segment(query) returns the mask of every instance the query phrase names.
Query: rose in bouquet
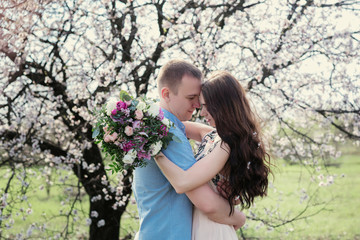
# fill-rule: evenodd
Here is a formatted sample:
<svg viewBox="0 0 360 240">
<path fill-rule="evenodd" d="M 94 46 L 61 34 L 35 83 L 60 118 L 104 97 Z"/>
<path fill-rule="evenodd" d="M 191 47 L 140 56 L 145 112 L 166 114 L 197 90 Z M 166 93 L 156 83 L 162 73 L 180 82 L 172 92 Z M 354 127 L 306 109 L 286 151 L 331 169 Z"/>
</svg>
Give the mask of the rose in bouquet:
<svg viewBox="0 0 360 240">
<path fill-rule="evenodd" d="M 178 139 L 168 130 L 174 125 L 168 119 L 164 118 L 164 114 L 159 106 L 157 105 L 155 100 L 144 98 L 133 99 L 126 91 L 121 91 L 119 99 L 112 98 L 99 110 L 95 112 L 97 122 L 93 130 L 93 137 L 96 143 L 100 143 L 102 151 L 108 156 L 111 156 L 112 162 L 109 170 L 113 173 L 125 169 L 145 166 L 151 158 L 159 153 L 162 148 L 166 148 L 170 141 Z"/>
</svg>

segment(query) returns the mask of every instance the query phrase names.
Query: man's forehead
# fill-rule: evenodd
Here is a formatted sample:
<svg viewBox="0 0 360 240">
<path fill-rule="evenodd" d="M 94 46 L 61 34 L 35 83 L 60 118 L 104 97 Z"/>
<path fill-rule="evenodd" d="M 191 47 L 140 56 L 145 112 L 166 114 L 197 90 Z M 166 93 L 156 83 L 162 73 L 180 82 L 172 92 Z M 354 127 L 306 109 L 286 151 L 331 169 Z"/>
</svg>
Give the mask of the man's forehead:
<svg viewBox="0 0 360 240">
<path fill-rule="evenodd" d="M 200 96 L 201 91 L 200 87 L 194 87 L 190 88 L 184 89 L 183 90 L 184 95 L 191 96 Z"/>
<path fill-rule="evenodd" d="M 192 86 L 185 86 L 179 87 L 179 90 L 183 92 L 184 95 L 190 95 L 199 96 L 201 91 L 201 86 L 194 85 Z"/>
<path fill-rule="evenodd" d="M 182 80 L 178 87 L 179 91 L 181 91 L 183 95 L 190 96 L 199 96 L 201 91 L 201 80 L 190 76 L 185 75 Z"/>
</svg>

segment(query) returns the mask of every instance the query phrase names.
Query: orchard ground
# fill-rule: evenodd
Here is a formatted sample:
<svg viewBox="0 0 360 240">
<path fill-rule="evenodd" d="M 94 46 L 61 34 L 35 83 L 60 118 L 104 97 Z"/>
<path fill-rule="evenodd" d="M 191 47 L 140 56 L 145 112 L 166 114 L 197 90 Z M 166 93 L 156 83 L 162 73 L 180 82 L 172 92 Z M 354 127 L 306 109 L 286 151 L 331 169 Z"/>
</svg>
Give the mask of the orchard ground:
<svg viewBox="0 0 360 240">
<path fill-rule="evenodd" d="M 287 218 L 290 222 L 292 217 L 300 214 L 306 207 L 306 203 L 310 198 L 312 205 L 307 207 L 307 212 L 302 217 L 314 214 L 315 215 L 274 228 L 268 227 L 261 222 L 248 219 L 247 223 L 239 234 L 248 238 L 265 239 L 360 239 L 360 215 L 358 211 L 360 207 L 360 152 L 350 152 L 336 160 L 330 165 L 322 168 L 311 178 L 310 174 L 305 168 L 298 165 L 292 165 L 280 160 L 276 162 L 277 167 L 274 171 L 275 178 L 269 189 L 269 193 L 266 198 L 257 200 L 255 208 L 245 211 L 248 216 L 252 216 L 252 213 L 259 214 L 263 211 L 274 211 L 273 218 Z M 67 225 L 72 228 L 72 235 L 68 239 L 86 239 L 88 234 L 88 226 L 86 220 L 89 212 L 87 195 L 80 192 L 81 202 L 77 202 L 72 209 L 77 213 L 75 217 L 71 216 L 67 219 L 66 214 L 69 210 L 69 204 L 64 204 L 68 199 L 64 198 L 59 186 L 55 184 L 50 186 L 43 182 L 36 182 L 32 191 L 27 194 L 29 202 L 23 201 L 15 208 L 18 212 L 11 229 L 2 228 L 3 236 L 13 238 L 22 231 L 25 236 L 28 231 L 33 231 L 33 234 L 40 236 L 51 236 L 51 230 L 41 232 L 37 229 L 42 224 L 30 225 L 34 222 L 42 223 L 48 229 L 61 230 L 66 226 L 67 221 L 75 223 Z M 129 203 L 127 210 L 127 214 L 122 217 L 121 228 L 121 237 L 134 233 L 138 227 L 138 222 L 135 204 Z M 3 191 L 7 182 L 6 169 L 2 168 L 0 174 L 1 191 Z M 325 182 L 327 174 L 334 176 L 334 182 L 328 185 L 318 186 L 323 175 Z M 307 187 L 310 183 L 312 187 L 308 188 L 307 197 L 303 197 L 302 186 Z M 54 218 L 50 217 L 60 212 L 64 213 L 63 217 Z M 52 173 L 52 180 L 56 182 L 57 173 Z M 68 191 L 74 191 L 69 185 Z M 49 196 L 46 189 L 50 190 Z M 4 219 L 3 226 L 7 222 Z M 38 171 L 34 169 L 34 174 Z"/>
</svg>

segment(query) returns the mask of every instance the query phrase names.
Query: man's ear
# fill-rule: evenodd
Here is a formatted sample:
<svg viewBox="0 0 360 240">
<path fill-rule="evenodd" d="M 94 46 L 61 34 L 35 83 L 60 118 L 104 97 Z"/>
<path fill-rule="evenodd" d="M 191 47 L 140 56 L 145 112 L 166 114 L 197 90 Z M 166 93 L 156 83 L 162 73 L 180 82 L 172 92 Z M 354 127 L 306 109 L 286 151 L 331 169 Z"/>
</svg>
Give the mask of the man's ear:
<svg viewBox="0 0 360 240">
<path fill-rule="evenodd" d="M 169 102 L 170 100 L 170 91 L 168 87 L 163 87 L 161 90 L 161 98 L 162 98 L 166 101 L 164 102 Z"/>
</svg>

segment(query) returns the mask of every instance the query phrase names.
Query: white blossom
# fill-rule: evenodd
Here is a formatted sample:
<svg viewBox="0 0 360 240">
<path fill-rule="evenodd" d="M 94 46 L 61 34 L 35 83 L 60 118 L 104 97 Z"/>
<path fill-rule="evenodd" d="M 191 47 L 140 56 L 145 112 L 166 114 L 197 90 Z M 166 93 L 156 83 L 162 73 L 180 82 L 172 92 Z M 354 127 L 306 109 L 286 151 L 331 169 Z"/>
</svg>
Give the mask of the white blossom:
<svg viewBox="0 0 360 240">
<path fill-rule="evenodd" d="M 91 211 L 90 217 L 91 216 L 93 218 L 97 218 L 99 215 L 97 211 Z"/>
<path fill-rule="evenodd" d="M 97 227 L 99 227 L 99 228 L 105 225 L 105 220 L 103 219 L 99 220 L 97 223 Z"/>
</svg>

